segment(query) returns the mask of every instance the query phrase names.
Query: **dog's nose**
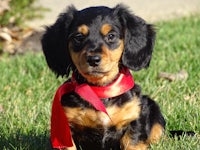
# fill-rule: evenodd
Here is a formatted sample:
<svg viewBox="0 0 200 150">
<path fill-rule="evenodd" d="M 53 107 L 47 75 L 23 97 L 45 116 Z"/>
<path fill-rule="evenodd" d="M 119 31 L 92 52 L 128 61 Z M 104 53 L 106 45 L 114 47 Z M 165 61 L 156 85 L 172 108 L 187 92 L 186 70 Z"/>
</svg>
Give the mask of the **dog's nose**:
<svg viewBox="0 0 200 150">
<path fill-rule="evenodd" d="M 99 65 L 101 60 L 101 57 L 99 55 L 96 55 L 92 56 L 87 56 L 87 61 L 89 64 L 89 65 L 94 67 Z"/>
</svg>

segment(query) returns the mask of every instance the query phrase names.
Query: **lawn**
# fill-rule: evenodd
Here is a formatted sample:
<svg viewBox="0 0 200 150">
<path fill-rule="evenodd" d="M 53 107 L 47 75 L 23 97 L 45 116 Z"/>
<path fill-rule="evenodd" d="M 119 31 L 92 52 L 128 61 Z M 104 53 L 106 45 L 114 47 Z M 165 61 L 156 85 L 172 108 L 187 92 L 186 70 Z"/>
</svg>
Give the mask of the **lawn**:
<svg viewBox="0 0 200 150">
<path fill-rule="evenodd" d="M 152 150 L 200 150 L 200 16 L 194 16 L 192 17 L 165 22 L 156 23 L 157 35 L 157 39 L 152 61 L 148 69 L 133 73 L 134 75 L 135 81 L 141 85 L 144 93 L 149 95 L 158 102 L 167 122 L 166 130 L 166 134 L 159 144 L 152 145 Z M 67 79 L 57 78 L 48 68 L 42 53 L 28 53 L 24 55 L 9 56 L 5 55 L 0 57 L 0 115 L 0 149 L 11 150 L 39 150 L 50 149 L 49 136 L 49 128 L 51 108 L 52 99 L 57 88 L 60 84 Z M 183 69 L 188 72 L 189 76 L 187 80 L 174 81 L 172 82 L 162 79 L 158 79 L 158 73 L 163 72 L 176 73 Z M 178 138 L 171 138 L 168 136 L 170 130 L 178 130 L 195 131 L 196 135 L 193 137 L 182 136 L 179 141 Z"/>
</svg>

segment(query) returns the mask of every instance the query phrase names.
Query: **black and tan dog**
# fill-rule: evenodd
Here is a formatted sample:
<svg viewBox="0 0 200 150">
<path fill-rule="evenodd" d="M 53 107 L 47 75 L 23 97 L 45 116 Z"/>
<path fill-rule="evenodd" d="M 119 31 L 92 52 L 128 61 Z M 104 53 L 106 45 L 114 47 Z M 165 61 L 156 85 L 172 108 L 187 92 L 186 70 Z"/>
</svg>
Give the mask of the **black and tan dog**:
<svg viewBox="0 0 200 150">
<path fill-rule="evenodd" d="M 71 6 L 63 13 L 58 18 L 54 25 L 48 27 L 42 39 L 43 50 L 49 67 L 58 75 L 65 76 L 69 76 L 71 69 L 73 72 L 73 80 L 79 85 L 86 84 L 90 86 L 101 88 L 111 84 L 117 79 L 122 70 L 130 69 L 136 71 L 148 67 L 151 59 L 155 38 L 155 31 L 152 25 L 148 24 L 142 19 L 131 13 L 127 8 L 122 5 L 118 5 L 114 8 L 102 7 L 91 7 L 78 11 L 75 7 Z M 148 149 L 149 144 L 157 142 L 162 136 L 165 126 L 165 121 L 157 104 L 147 96 L 141 95 L 140 87 L 135 83 L 128 91 L 124 90 L 125 93 L 115 94 L 111 97 L 100 97 L 101 101 L 104 105 L 108 114 L 107 116 L 99 110 L 97 110 L 87 101 L 73 90 L 63 95 L 61 99 L 62 107 L 68 120 L 74 145 L 67 149 L 100 150 L 143 150 Z M 118 91 L 119 86 L 112 88 Z M 117 91 L 109 91 L 111 94 Z"/>
</svg>

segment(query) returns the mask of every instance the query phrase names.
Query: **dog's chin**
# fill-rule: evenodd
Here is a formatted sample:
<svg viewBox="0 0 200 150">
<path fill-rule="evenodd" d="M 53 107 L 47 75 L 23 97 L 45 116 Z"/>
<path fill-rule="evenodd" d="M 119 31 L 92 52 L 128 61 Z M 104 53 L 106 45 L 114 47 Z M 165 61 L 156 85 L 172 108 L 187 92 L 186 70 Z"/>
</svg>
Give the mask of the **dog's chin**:
<svg viewBox="0 0 200 150">
<path fill-rule="evenodd" d="M 102 70 L 89 70 L 85 72 L 81 72 L 82 76 L 87 80 L 87 82 L 92 84 L 101 86 L 111 83 L 116 77 L 118 73 L 115 69 L 115 71 L 109 70 L 110 71 Z"/>
<path fill-rule="evenodd" d="M 86 71 L 88 72 L 83 72 L 82 74 L 84 78 L 86 78 L 88 82 L 91 82 L 91 79 L 93 81 L 97 81 L 97 82 L 101 80 L 103 79 L 101 78 L 103 78 L 109 74 L 109 72 L 97 71 Z"/>
<path fill-rule="evenodd" d="M 84 73 L 88 76 L 94 77 L 99 78 L 97 77 L 102 77 L 108 74 L 110 72 L 97 71 L 92 71 Z"/>
<path fill-rule="evenodd" d="M 79 71 L 83 76 L 87 78 L 87 77 L 94 78 L 101 78 L 105 76 L 110 73 L 110 69 L 103 69 L 99 67 L 88 67 L 80 70 Z"/>
</svg>

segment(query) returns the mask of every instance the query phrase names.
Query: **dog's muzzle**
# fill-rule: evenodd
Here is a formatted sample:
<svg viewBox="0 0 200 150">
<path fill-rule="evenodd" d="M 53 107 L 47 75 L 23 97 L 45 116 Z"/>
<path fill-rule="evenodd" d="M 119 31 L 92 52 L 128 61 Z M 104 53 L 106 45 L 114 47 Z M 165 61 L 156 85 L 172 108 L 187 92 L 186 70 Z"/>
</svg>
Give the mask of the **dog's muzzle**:
<svg viewBox="0 0 200 150">
<path fill-rule="evenodd" d="M 99 55 L 94 55 L 92 56 L 87 56 L 87 62 L 90 66 L 95 67 L 99 65 L 101 61 L 101 56 Z"/>
</svg>

